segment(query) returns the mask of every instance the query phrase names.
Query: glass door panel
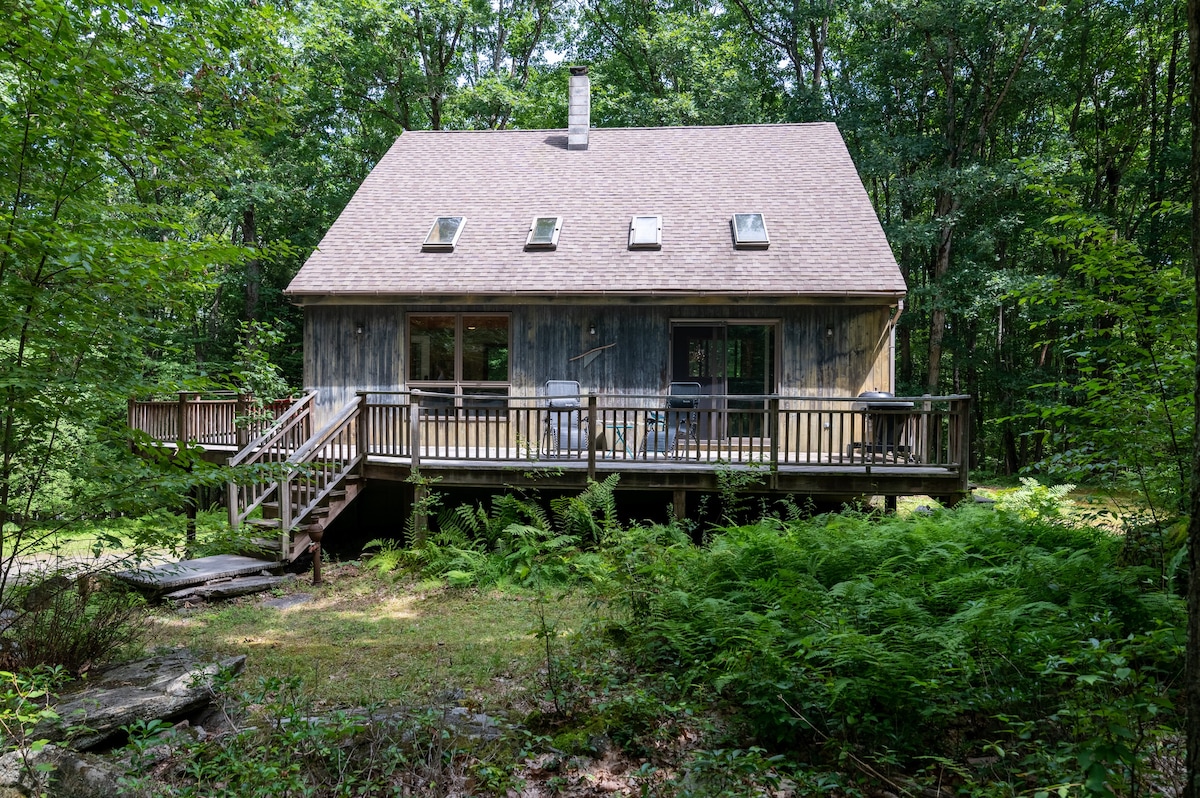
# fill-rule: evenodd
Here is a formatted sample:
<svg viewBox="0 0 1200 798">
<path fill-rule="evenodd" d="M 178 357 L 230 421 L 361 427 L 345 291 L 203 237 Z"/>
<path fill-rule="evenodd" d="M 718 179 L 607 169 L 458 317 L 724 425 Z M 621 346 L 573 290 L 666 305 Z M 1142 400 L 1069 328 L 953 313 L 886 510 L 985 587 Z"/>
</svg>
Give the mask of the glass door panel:
<svg viewBox="0 0 1200 798">
<path fill-rule="evenodd" d="M 704 397 L 701 401 L 700 438 L 707 439 L 764 435 L 766 400 L 726 398 L 741 395 L 759 397 L 775 393 L 775 325 L 770 323 L 684 322 L 675 324 L 672 329 L 671 382 L 699 382 Z"/>
<path fill-rule="evenodd" d="M 738 399 L 737 396 L 760 397 L 775 392 L 774 326 L 763 324 L 729 324 L 726 328 L 726 387 L 729 394 L 727 432 L 730 437 L 763 437 L 765 428 L 766 401 L 762 399 Z"/>
</svg>

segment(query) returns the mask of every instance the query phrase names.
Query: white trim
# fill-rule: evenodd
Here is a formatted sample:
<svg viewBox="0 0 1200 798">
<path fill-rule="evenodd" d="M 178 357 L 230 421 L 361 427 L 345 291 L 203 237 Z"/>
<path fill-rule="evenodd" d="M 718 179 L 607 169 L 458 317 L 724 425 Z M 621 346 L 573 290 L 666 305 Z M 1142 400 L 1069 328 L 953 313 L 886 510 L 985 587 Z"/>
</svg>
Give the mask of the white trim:
<svg viewBox="0 0 1200 798">
<path fill-rule="evenodd" d="M 422 251 L 443 251 L 447 252 L 453 251 L 462 233 L 466 220 L 464 216 L 440 216 L 435 218 L 422 246 Z M 457 226 L 450 241 L 439 240 L 431 241 L 440 224 L 444 220 L 452 220 L 457 219 Z"/>
</svg>

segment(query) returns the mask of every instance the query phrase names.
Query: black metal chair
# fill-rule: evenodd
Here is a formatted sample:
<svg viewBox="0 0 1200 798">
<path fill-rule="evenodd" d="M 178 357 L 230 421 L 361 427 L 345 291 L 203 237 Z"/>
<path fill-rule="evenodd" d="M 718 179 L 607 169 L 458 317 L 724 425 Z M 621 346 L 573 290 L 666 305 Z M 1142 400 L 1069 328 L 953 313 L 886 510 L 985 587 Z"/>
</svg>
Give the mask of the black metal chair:
<svg viewBox="0 0 1200 798">
<path fill-rule="evenodd" d="M 545 385 L 545 392 L 548 408 L 543 447 L 544 454 L 550 457 L 577 455 L 586 448 L 587 434 L 587 420 L 581 417 L 581 390 L 579 382 L 564 380 L 548 380 Z"/>
<path fill-rule="evenodd" d="M 648 414 L 647 430 L 643 448 L 646 453 L 662 454 L 679 457 L 681 448 L 686 453 L 692 443 L 698 444 L 698 413 L 701 385 L 695 382 L 673 382 L 669 384 L 665 412 Z"/>
</svg>

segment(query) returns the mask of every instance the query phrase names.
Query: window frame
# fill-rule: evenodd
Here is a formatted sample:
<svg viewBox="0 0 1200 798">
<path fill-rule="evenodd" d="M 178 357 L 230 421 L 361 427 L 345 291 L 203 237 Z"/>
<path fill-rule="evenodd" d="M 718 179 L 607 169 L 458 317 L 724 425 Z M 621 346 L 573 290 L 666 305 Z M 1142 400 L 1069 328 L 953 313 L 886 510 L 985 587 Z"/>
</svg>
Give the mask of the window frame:
<svg viewBox="0 0 1200 798">
<path fill-rule="evenodd" d="M 628 249 L 633 250 L 657 250 L 661 249 L 662 236 L 662 215 L 639 214 L 631 217 L 629 229 L 628 245 Z M 635 235 L 638 219 L 654 219 L 656 223 L 655 234 L 655 239 L 652 243 L 648 242 L 635 241 Z"/>
<path fill-rule="evenodd" d="M 563 220 L 562 216 L 547 216 L 535 216 L 531 223 L 525 246 L 526 250 L 544 251 L 556 249 Z M 536 230 L 538 222 L 545 219 L 554 219 L 554 228 L 549 242 L 543 241 L 534 241 L 534 234 Z"/>
<path fill-rule="evenodd" d="M 768 249 L 770 244 L 770 237 L 764 213 L 758 212 L 749 212 L 747 213 L 735 213 L 731 216 L 730 223 L 735 249 Z M 751 217 L 756 215 L 762 221 L 763 239 L 744 240 L 740 239 L 737 221 L 739 217 Z"/>
<path fill-rule="evenodd" d="M 452 252 L 455 248 L 466 224 L 466 216 L 436 216 L 422 245 L 422 252 Z M 434 243 L 430 240 L 441 221 L 448 219 L 455 219 L 459 220 L 452 239 L 448 242 L 440 241 Z"/>
<path fill-rule="evenodd" d="M 407 390 L 419 390 L 446 395 L 449 402 L 442 410 L 448 411 L 453 407 L 455 414 L 466 416 L 498 414 L 507 410 L 506 397 L 511 393 L 512 377 L 512 314 L 508 312 L 496 312 L 420 311 L 406 314 L 404 325 L 404 368 L 405 386 Z M 467 328 L 465 320 L 471 318 L 502 318 L 506 322 L 507 374 L 505 380 L 464 380 L 464 334 Z M 454 317 L 454 373 L 452 378 L 439 380 L 421 379 L 412 379 L 413 320 L 421 318 L 441 318 Z M 493 406 L 487 406 L 488 395 L 504 396 L 506 400 L 498 402 Z M 471 405 L 481 401 L 486 410 L 472 409 Z M 486 393 L 472 393 L 472 389 Z"/>
</svg>

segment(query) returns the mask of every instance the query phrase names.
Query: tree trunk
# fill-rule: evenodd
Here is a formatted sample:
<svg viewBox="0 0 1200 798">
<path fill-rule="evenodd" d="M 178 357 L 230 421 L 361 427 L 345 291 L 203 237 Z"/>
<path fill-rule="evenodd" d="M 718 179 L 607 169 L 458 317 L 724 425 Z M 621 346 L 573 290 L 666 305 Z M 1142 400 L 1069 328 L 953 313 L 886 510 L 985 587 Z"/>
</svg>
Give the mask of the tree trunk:
<svg viewBox="0 0 1200 798">
<path fill-rule="evenodd" d="M 941 193 L 938 198 L 935 213 L 941 224 L 939 239 L 934 258 L 932 281 L 934 289 L 934 296 L 940 298 L 939 284 L 949 272 L 953 234 L 954 216 L 959 206 L 959 201 L 948 190 Z M 943 307 L 935 307 L 931 315 L 928 367 L 926 381 L 926 391 L 935 395 L 939 394 L 940 366 L 947 313 Z"/>
<path fill-rule="evenodd" d="M 258 257 L 252 257 L 246 263 L 245 301 L 244 308 L 244 320 L 251 321 L 255 320 L 257 316 L 261 284 L 261 265 Z M 242 245 L 251 248 L 257 248 L 257 236 L 254 204 L 250 204 L 243 212 L 242 227 Z"/>
<path fill-rule="evenodd" d="M 1195 375 L 1194 417 L 1191 472 L 1190 516 L 1188 530 L 1189 573 L 1187 602 L 1188 614 L 1188 634 L 1185 679 L 1186 736 L 1187 740 L 1185 798 L 1200 798 L 1200 567 L 1200 427 L 1200 368 Z M 1189 40 L 1191 148 L 1189 176 L 1191 205 L 1191 248 L 1192 266 L 1198 299 L 1200 299 L 1200 0 L 1187 0 L 1187 16 Z M 1197 336 L 1200 345 L 1200 300 L 1196 304 L 1198 317 Z"/>
</svg>

